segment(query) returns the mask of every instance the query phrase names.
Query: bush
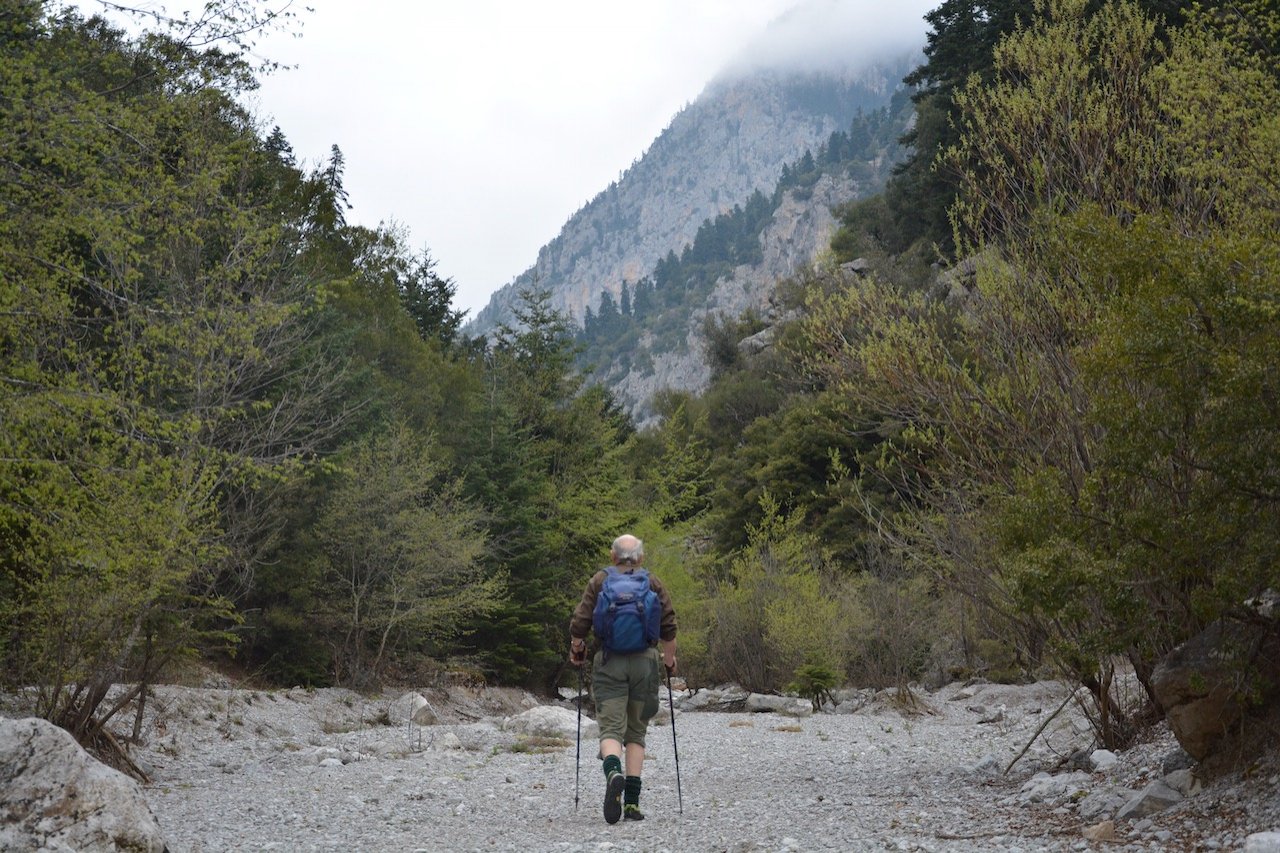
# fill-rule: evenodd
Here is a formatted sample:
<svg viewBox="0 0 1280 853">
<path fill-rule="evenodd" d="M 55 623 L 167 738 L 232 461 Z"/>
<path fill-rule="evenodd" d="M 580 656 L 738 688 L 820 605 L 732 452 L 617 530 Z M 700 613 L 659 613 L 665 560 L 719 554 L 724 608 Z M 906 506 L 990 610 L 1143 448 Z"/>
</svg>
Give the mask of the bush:
<svg viewBox="0 0 1280 853">
<path fill-rule="evenodd" d="M 793 682 L 787 687 L 787 691 L 797 694 L 811 701 L 815 711 L 820 709 L 824 701 L 835 702 L 830 690 L 838 685 L 838 675 L 833 669 L 821 663 L 807 663 L 796 670 Z"/>
<path fill-rule="evenodd" d="M 799 531 L 800 516 L 781 517 L 777 503 L 766 493 L 761 500 L 764 519 L 748 532 L 749 545 L 732 560 L 728 578 L 716 585 L 708 606 L 708 656 L 714 680 L 733 681 L 752 691 L 766 692 L 779 690 L 790 676 L 806 663 L 817 662 L 838 671 L 844 666 L 846 642 L 838 600 L 833 594 L 835 576 L 814 537 Z"/>
</svg>

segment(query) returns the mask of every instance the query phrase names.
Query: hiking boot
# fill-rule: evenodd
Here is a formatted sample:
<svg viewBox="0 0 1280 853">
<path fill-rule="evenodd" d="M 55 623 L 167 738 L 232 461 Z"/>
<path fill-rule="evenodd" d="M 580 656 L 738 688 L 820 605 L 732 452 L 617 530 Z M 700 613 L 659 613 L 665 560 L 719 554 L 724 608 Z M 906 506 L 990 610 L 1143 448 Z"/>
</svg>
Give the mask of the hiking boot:
<svg viewBox="0 0 1280 853">
<path fill-rule="evenodd" d="M 638 805 L 629 803 L 624 805 L 623 817 L 627 820 L 639 821 L 644 819 L 644 815 L 640 810 Z"/>
<path fill-rule="evenodd" d="M 622 799 L 625 787 L 625 776 L 619 772 L 614 772 L 607 778 L 603 809 L 604 817 L 607 823 L 614 824 L 620 819 L 622 812 Z"/>
</svg>

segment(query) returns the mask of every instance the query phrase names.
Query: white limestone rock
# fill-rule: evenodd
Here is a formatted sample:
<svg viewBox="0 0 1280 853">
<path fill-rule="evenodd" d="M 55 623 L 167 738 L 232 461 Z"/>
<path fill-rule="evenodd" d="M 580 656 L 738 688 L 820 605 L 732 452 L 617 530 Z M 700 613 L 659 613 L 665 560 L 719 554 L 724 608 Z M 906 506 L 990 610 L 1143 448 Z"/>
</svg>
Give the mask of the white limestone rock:
<svg viewBox="0 0 1280 853">
<path fill-rule="evenodd" d="M 1272 831 L 1251 834 L 1245 841 L 1245 853 L 1280 853 L 1280 831 Z"/>
<path fill-rule="evenodd" d="M 1139 794 L 1124 805 L 1117 814 L 1117 820 L 1137 820 L 1164 810 L 1184 799 L 1183 795 L 1162 780 L 1157 780 L 1147 785 Z"/>
<path fill-rule="evenodd" d="M 539 706 L 507 718 L 502 725 L 502 731 L 528 736 L 575 738 L 577 733 L 577 713 L 561 707 L 549 706 Z"/>
<path fill-rule="evenodd" d="M 810 701 L 802 698 L 752 693 L 746 700 L 746 710 L 750 712 L 772 712 L 787 716 L 799 718 L 809 717 L 813 715 L 813 707 Z"/>
<path fill-rule="evenodd" d="M 43 720 L 32 718 L 0 721 L 0 850 L 103 850 L 162 851 L 167 848 L 161 829 L 137 782 L 91 757 L 66 731 Z"/>
<path fill-rule="evenodd" d="M 1092 752 L 1089 757 L 1093 769 L 1098 772 L 1105 772 L 1115 767 L 1119 760 L 1118 756 L 1114 752 L 1104 749 L 1097 749 Z"/>
<path fill-rule="evenodd" d="M 410 721 L 417 725 L 425 726 L 434 725 L 438 722 L 438 714 L 425 697 L 415 691 L 403 695 L 390 704 L 388 711 L 388 716 L 391 721 L 398 724 Z"/>
</svg>

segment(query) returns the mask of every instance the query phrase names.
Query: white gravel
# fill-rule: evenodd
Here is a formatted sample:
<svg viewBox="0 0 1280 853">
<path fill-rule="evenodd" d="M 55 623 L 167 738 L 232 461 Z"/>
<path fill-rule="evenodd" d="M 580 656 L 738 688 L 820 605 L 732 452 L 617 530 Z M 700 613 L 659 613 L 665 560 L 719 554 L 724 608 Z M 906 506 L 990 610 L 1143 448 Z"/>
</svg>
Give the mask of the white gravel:
<svg viewBox="0 0 1280 853">
<path fill-rule="evenodd" d="M 771 713 L 677 712 L 680 792 L 670 725 L 651 729 L 642 803 L 647 820 L 606 825 L 601 816 L 602 780 L 593 742 L 584 738 L 578 763 L 572 734 L 561 744 L 529 743 L 500 728 L 504 718 L 532 705 L 531 697 L 509 691 L 467 690 L 427 693 L 443 722 L 425 727 L 379 725 L 376 721 L 398 694 L 369 698 L 343 690 L 289 691 L 165 688 L 154 699 L 154 727 L 140 756 L 154 775 L 146 793 L 174 853 L 243 850 L 490 851 L 1081 850 L 1239 850 L 1249 834 L 1280 829 L 1280 769 L 1272 756 L 1243 776 L 1222 780 L 1174 807 L 1136 823 L 1117 822 L 1114 844 L 1091 844 L 1081 833 L 1103 817 L 1080 815 L 1089 794 L 1120 786 L 1136 789 L 1161 775 L 1161 761 L 1178 749 L 1166 730 L 1128 752 L 1108 771 L 1031 779 L 1033 772 L 1051 769 L 1077 748 L 1090 746 L 1086 727 L 1065 711 L 1006 776 L 1003 771 L 1065 696 L 1056 684 L 1020 687 L 981 685 L 973 697 L 955 700 L 959 684 L 921 697 L 921 712 L 904 714 L 882 693 L 853 713 L 791 718 Z"/>
</svg>

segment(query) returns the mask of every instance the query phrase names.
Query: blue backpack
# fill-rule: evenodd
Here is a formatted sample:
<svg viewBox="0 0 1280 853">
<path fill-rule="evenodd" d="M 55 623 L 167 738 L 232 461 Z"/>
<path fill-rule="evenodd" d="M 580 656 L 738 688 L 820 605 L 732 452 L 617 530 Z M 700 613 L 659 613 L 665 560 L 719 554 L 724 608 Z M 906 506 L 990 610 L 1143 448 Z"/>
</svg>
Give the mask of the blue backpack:
<svg viewBox="0 0 1280 853">
<path fill-rule="evenodd" d="M 662 610 L 658 595 L 652 590 L 648 572 L 642 567 L 628 573 L 611 566 L 604 569 L 606 576 L 593 613 L 593 631 L 607 653 L 631 654 L 642 651 L 657 643 L 659 639 Z"/>
</svg>

